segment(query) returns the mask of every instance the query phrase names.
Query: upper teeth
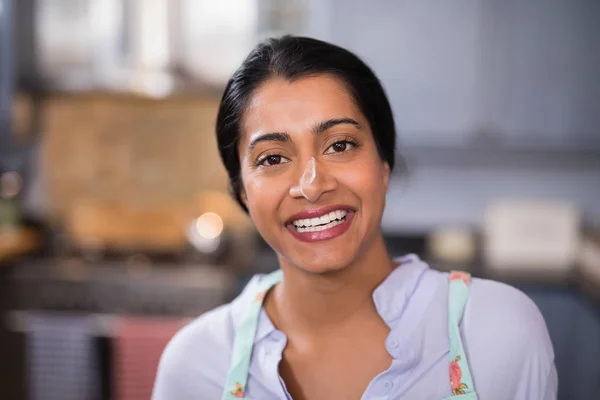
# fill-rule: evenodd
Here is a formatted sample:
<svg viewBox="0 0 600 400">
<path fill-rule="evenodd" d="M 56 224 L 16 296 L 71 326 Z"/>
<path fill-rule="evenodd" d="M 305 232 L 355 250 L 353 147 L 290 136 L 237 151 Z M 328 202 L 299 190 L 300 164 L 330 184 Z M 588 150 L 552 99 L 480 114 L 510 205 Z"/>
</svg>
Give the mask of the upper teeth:
<svg viewBox="0 0 600 400">
<path fill-rule="evenodd" d="M 296 227 L 312 227 L 330 223 L 335 220 L 339 220 L 347 215 L 347 211 L 343 210 L 337 210 L 321 216 L 313 218 L 305 219 L 294 220 L 293 223 Z"/>
</svg>

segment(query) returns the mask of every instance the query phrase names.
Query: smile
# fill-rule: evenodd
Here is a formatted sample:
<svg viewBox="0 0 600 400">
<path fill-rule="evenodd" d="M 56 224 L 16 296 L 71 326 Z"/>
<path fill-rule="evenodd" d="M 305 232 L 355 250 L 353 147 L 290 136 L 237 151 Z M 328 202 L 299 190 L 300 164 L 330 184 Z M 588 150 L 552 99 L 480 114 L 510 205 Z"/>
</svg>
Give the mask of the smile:
<svg viewBox="0 0 600 400">
<path fill-rule="evenodd" d="M 301 219 L 296 220 L 292 222 L 295 228 L 299 232 L 316 232 L 325 230 L 333 227 L 343 223 L 346 219 L 347 211 L 343 210 L 337 210 L 321 216 L 313 218 Z"/>
<path fill-rule="evenodd" d="M 297 239 L 304 242 L 314 242 L 332 239 L 341 235 L 348 230 L 355 214 L 355 210 L 347 206 L 339 205 L 337 206 L 331 206 L 305 211 L 292 217 L 286 225 L 288 231 Z"/>
</svg>

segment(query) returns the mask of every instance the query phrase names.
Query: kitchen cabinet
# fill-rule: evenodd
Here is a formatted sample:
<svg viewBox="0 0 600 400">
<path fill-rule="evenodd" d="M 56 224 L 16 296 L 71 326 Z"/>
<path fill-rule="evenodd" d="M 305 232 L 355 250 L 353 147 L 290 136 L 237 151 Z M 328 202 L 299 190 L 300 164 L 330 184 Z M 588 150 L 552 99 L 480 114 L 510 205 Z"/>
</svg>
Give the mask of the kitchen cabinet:
<svg viewBox="0 0 600 400">
<path fill-rule="evenodd" d="M 335 0 L 330 15 L 330 40 L 354 51 L 370 65 L 382 81 L 391 101 L 395 115 L 400 140 L 407 144 L 423 145 L 432 143 L 454 145 L 466 142 L 479 124 L 479 82 L 481 78 L 480 59 L 482 2 L 478 0 L 459 0 L 448 2 L 425 0 L 397 1 L 393 0 L 351 1 Z"/>
<path fill-rule="evenodd" d="M 426 0 L 392 0 L 354 1 L 328 0 L 329 6 L 319 8 L 320 13 L 327 12 L 328 29 L 313 29 L 315 35 L 346 47 L 358 54 L 374 69 L 382 81 L 392 103 L 401 145 L 409 147 L 462 148 L 475 144 L 499 144 L 507 148 L 541 150 L 600 150 L 600 81 L 597 77 L 600 65 L 600 3 L 593 0 L 457 0 L 450 2 Z"/>
<path fill-rule="evenodd" d="M 487 0 L 483 20 L 486 26 L 484 41 L 488 44 L 483 50 L 483 67 L 485 74 L 483 91 L 487 94 L 485 107 L 487 126 L 490 131 L 502 133 L 503 142 L 516 147 L 533 147 L 543 149 L 600 149 L 600 80 L 597 76 L 600 65 L 600 3 L 593 0 L 515 0 L 497 1 Z"/>
</svg>

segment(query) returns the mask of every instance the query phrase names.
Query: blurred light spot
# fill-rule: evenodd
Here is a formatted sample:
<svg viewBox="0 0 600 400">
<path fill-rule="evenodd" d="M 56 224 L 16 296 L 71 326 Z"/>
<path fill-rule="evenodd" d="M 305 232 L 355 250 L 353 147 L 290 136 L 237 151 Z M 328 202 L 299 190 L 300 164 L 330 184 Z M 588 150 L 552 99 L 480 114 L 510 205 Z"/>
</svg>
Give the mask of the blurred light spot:
<svg viewBox="0 0 600 400">
<path fill-rule="evenodd" d="M 0 178 L 0 196 L 6 198 L 12 198 L 16 196 L 21 191 L 22 185 L 22 181 L 21 177 L 17 172 L 11 171 L 3 174 Z"/>
<path fill-rule="evenodd" d="M 224 224 L 222 218 L 217 214 L 212 212 L 208 212 L 200 216 L 196 221 L 195 225 L 197 233 L 202 237 L 206 239 L 215 239 L 222 233 Z"/>
<path fill-rule="evenodd" d="M 196 219 L 190 224 L 187 232 L 188 240 L 197 251 L 207 254 L 214 253 L 219 247 L 221 243 L 221 238 L 224 228 L 224 224 L 222 218 L 217 214 L 213 212 L 207 212 Z"/>
</svg>

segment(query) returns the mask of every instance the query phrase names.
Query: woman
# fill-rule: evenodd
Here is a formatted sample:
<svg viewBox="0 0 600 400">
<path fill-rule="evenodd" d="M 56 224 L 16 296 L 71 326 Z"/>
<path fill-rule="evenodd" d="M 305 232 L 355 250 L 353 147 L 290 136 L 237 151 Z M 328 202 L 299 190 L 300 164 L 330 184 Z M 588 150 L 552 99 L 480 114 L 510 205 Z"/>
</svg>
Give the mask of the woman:
<svg viewBox="0 0 600 400">
<path fill-rule="evenodd" d="M 434 399 L 554 399 L 558 390 L 553 351 L 543 318 L 534 304 L 522 293 L 504 284 L 471 278 L 465 273 L 446 274 L 432 270 L 414 254 L 393 260 L 387 252 L 380 226 L 391 172 L 394 166 L 395 132 L 392 112 L 382 86 L 371 70 L 352 53 L 333 45 L 312 39 L 288 36 L 259 44 L 234 74 L 225 89 L 217 120 L 218 145 L 237 200 L 250 216 L 260 234 L 277 254 L 281 270 L 269 275 L 255 277 L 236 300 L 196 319 L 174 337 L 162 356 L 155 385 L 154 400 L 219 399 Z"/>
</svg>

